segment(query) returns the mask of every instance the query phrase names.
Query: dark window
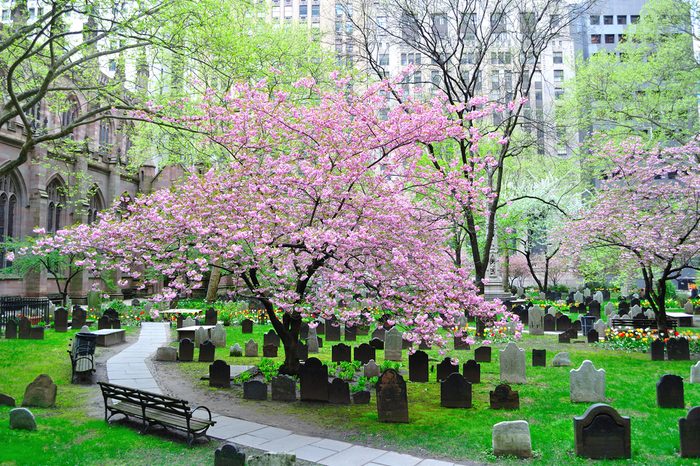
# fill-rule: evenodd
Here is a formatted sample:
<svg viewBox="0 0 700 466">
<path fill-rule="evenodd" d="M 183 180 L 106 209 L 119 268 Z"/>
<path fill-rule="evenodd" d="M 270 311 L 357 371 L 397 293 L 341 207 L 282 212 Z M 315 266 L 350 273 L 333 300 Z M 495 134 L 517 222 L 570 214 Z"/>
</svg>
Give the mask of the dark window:
<svg viewBox="0 0 700 466">
<path fill-rule="evenodd" d="M 101 198 L 99 188 L 95 185 L 91 191 L 91 195 L 89 201 L 87 216 L 87 223 L 90 224 L 94 223 L 97 219 L 97 215 L 104 207 Z"/>
<path fill-rule="evenodd" d="M 62 227 L 62 214 L 65 204 L 65 190 L 59 180 L 55 179 L 47 186 L 48 204 L 47 227 L 47 233 L 54 233 Z"/>
<path fill-rule="evenodd" d="M 600 23 L 600 16 L 598 15 L 591 15 L 589 19 L 591 25 L 599 25 Z"/>
<path fill-rule="evenodd" d="M 11 176 L 0 177 L 0 241 L 6 241 L 17 236 L 18 232 L 14 230 L 18 222 L 17 216 L 19 213 L 17 210 L 18 197 L 19 195 L 17 185 Z M 0 269 L 11 265 L 11 262 L 6 259 L 6 255 L 4 250 L 0 250 Z"/>
<path fill-rule="evenodd" d="M 640 16 L 638 15 L 630 15 L 630 22 L 633 24 L 635 24 L 639 22 Z"/>
<path fill-rule="evenodd" d="M 300 4 L 299 7 L 299 14 L 301 18 L 306 18 L 306 17 L 308 13 L 308 5 L 304 4 Z"/>
<path fill-rule="evenodd" d="M 555 52 L 557 51 L 553 52 L 553 63 L 556 64 L 563 64 L 563 52 Z"/>
<path fill-rule="evenodd" d="M 78 116 L 79 110 L 79 105 L 76 99 L 69 99 L 69 106 L 61 115 L 61 126 L 64 128 L 74 123 Z M 71 138 L 75 137 L 71 131 Z"/>
<path fill-rule="evenodd" d="M 110 147 L 112 143 L 112 134 L 111 123 L 107 120 L 101 120 L 99 128 L 99 148 L 100 152 L 105 153 L 109 152 Z"/>
<path fill-rule="evenodd" d="M 601 35 L 599 34 L 592 34 L 591 37 L 591 43 L 594 44 L 600 44 L 601 42 Z"/>
<path fill-rule="evenodd" d="M 627 16 L 625 15 L 618 15 L 617 18 L 617 24 L 619 25 L 623 25 L 627 24 Z"/>
<path fill-rule="evenodd" d="M 615 35 L 613 34 L 605 34 L 605 43 L 608 44 L 614 44 L 615 42 Z"/>
<path fill-rule="evenodd" d="M 612 25 L 613 23 L 613 16 L 611 15 L 605 15 L 603 18 L 603 23 L 606 25 Z"/>
</svg>

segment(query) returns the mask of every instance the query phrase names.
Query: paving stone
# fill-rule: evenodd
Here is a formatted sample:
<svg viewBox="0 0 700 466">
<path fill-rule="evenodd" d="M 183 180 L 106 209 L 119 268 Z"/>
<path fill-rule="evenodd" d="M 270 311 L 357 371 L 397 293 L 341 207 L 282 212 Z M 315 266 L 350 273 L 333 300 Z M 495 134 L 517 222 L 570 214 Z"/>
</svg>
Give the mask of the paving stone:
<svg viewBox="0 0 700 466">
<path fill-rule="evenodd" d="M 304 446 L 314 443 L 320 439 L 317 437 L 313 437 L 295 434 L 292 434 L 287 436 L 270 441 L 262 445 L 265 450 L 285 453 Z"/>
<path fill-rule="evenodd" d="M 393 452 L 388 452 L 375 459 L 374 458 L 373 463 L 390 466 L 412 466 L 416 465 L 421 461 L 420 459 L 410 455 Z"/>
<path fill-rule="evenodd" d="M 221 426 L 220 424 L 215 425 L 208 430 L 208 435 L 220 439 L 228 439 L 245 434 L 248 434 L 266 427 L 265 425 L 238 419 L 234 419 L 234 422 L 222 422 Z M 268 439 L 260 439 L 264 441 L 268 441 Z"/>
<path fill-rule="evenodd" d="M 260 446 L 268 441 L 267 440 L 248 434 L 244 434 L 242 435 L 236 436 L 226 439 L 230 442 L 259 449 L 264 449 Z M 208 435 L 211 437 L 209 433 L 213 429 L 209 428 Z"/>
<path fill-rule="evenodd" d="M 298 459 L 314 462 L 321 460 L 337 453 L 335 451 L 322 448 L 318 447 L 314 445 L 307 445 L 294 450 L 290 452 L 296 455 Z"/>
<path fill-rule="evenodd" d="M 349 448 L 353 446 L 351 443 L 329 439 L 324 439 L 320 441 L 313 444 L 315 446 L 326 449 L 332 450 L 338 452 Z"/>
<path fill-rule="evenodd" d="M 258 437 L 265 438 L 269 440 L 273 440 L 290 435 L 292 432 L 288 430 L 274 427 L 266 427 L 255 431 L 254 435 Z"/>
<path fill-rule="evenodd" d="M 337 453 L 318 462 L 323 465 L 334 466 L 360 466 L 372 461 L 388 452 L 381 450 L 355 445 L 350 448 Z"/>
</svg>

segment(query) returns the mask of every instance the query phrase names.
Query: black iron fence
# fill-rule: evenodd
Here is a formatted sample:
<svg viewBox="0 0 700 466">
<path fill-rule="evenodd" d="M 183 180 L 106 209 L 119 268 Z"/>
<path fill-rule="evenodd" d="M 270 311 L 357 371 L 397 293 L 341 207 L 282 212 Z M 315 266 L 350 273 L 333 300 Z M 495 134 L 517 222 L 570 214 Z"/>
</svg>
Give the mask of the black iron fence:
<svg viewBox="0 0 700 466">
<path fill-rule="evenodd" d="M 33 324 L 42 321 L 48 324 L 50 319 L 50 302 L 48 298 L 33 298 L 6 296 L 0 298 L 0 327 L 4 327 L 8 319 L 24 316 L 30 319 Z"/>
</svg>

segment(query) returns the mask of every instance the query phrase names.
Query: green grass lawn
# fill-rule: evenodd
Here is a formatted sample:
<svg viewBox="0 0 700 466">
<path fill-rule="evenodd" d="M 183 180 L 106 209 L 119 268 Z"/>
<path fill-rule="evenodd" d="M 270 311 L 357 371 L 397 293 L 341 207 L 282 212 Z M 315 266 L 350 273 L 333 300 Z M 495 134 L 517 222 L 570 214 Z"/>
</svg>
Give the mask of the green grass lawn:
<svg viewBox="0 0 700 466">
<path fill-rule="evenodd" d="M 9 412 L 11 408 L 0 406 L 0 438 L 3 444 L 0 450 L 0 464 L 37 465 L 77 465 L 98 464 L 102 465 L 145 464 L 212 464 L 215 442 L 188 448 L 184 441 L 174 441 L 151 435 L 140 435 L 135 428 L 117 425 L 108 425 L 101 419 L 88 417 L 86 405 L 94 398 L 96 387 L 70 385 L 70 362 L 66 352 L 70 340 L 75 331 L 56 333 L 52 330 L 46 330 L 45 340 L 12 340 L 0 339 L 0 392 L 13 396 L 20 405 L 26 385 L 41 373 L 49 374 L 58 386 L 57 407 L 52 409 L 30 408 L 37 418 L 38 430 L 34 432 L 9 430 Z"/>
<path fill-rule="evenodd" d="M 368 439 L 389 449 L 408 449 L 426 456 L 444 456 L 481 461 L 495 461 L 491 454 L 491 429 L 494 424 L 501 421 L 523 419 L 529 421 L 536 464 L 584 464 L 589 461 L 574 456 L 573 417 L 584 413 L 589 404 L 569 402 L 569 368 L 531 367 L 531 348 L 547 349 L 548 365 L 557 351 L 569 351 L 574 369 L 584 360 L 589 358 L 596 367 L 606 369 L 607 401 L 623 415 L 631 417 L 633 463 L 638 464 L 683 464 L 678 455 L 679 446 L 678 421 L 688 410 L 656 408 L 656 386 L 659 376 L 667 373 L 681 375 L 685 380 L 685 399 L 687 407 L 700 405 L 700 384 L 688 384 L 691 361 L 652 362 L 648 354 L 604 350 L 584 343 L 558 344 L 555 336 L 526 337 L 518 344 L 527 350 L 527 384 L 513 386 L 520 394 L 521 409 L 517 411 L 498 411 L 489 409 L 489 393 L 499 382 L 498 351 L 494 350 L 492 363 L 481 363 L 482 383 L 473 386 L 473 409 L 449 409 L 440 407 L 440 391 L 433 371 L 430 383 L 423 384 L 407 382 L 410 424 L 384 424 L 378 422 L 374 397 L 370 405 L 340 406 L 318 404 L 242 401 L 263 411 L 287 414 L 324 425 L 333 430 L 346 429 L 355 432 L 354 440 L 362 442 Z M 270 327 L 255 325 L 253 335 L 243 335 L 239 327 L 228 327 L 228 345 L 245 342 L 252 337 L 258 342 L 262 354 L 262 336 Z M 208 373 L 208 363 L 179 363 L 179 368 L 203 388 L 209 389 L 207 383 L 197 378 Z M 232 364 L 257 364 L 262 358 L 230 358 L 227 348 L 218 348 L 215 356 Z M 331 359 L 331 343 L 325 342 L 318 357 L 325 362 Z M 452 351 L 449 355 L 459 358 L 460 364 L 473 356 L 473 351 Z M 430 350 L 429 355 L 436 362 L 442 359 L 437 350 Z M 240 388 L 232 388 L 231 396 L 241 396 Z M 383 362 L 383 352 L 378 351 L 378 363 Z M 404 368 L 407 372 L 407 353 L 404 351 Z M 368 339 L 359 336 L 356 345 Z M 282 351 L 276 361 L 282 362 Z"/>
</svg>

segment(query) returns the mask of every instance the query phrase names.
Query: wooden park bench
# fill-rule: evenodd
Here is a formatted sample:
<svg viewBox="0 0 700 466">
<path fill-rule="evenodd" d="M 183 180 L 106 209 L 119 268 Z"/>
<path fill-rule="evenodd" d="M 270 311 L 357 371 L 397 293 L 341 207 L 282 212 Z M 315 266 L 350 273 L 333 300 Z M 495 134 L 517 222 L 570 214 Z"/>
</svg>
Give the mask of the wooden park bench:
<svg viewBox="0 0 700 466">
<path fill-rule="evenodd" d="M 99 382 L 103 394 L 105 409 L 105 421 L 109 422 L 110 418 L 117 414 L 140 419 L 142 423 L 141 433 L 146 433 L 151 426 L 158 425 L 165 428 L 169 427 L 185 431 L 187 435 L 187 442 L 190 446 L 200 435 L 208 438 L 206 431 L 217 422 L 211 420 L 211 412 L 208 408 L 201 406 L 191 410 L 186 401 L 140 390 L 103 382 Z M 201 409 L 205 410 L 208 415 L 208 419 L 193 416 L 196 411 Z"/>
<path fill-rule="evenodd" d="M 94 357 L 96 342 L 96 337 L 91 334 L 85 334 L 79 333 L 74 337 L 72 348 L 67 351 L 71 359 L 72 373 L 71 382 L 75 383 L 76 377 L 83 377 L 88 374 L 91 375 L 95 372 Z"/>
<path fill-rule="evenodd" d="M 647 328 L 657 329 L 658 327 L 656 319 L 645 319 L 621 318 L 612 319 L 612 328 L 618 327 Z M 678 321 L 674 319 L 667 319 L 666 321 L 667 327 L 674 328 L 678 327 Z"/>
</svg>

